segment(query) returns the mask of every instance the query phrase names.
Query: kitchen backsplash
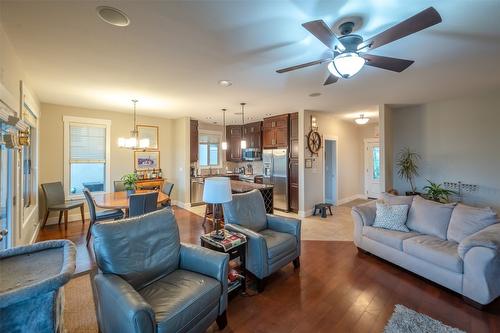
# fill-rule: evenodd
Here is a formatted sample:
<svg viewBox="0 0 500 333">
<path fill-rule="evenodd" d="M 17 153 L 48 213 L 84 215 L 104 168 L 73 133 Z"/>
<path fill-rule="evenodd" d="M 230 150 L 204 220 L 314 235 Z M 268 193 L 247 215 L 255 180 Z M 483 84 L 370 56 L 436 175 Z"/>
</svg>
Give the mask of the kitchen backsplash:
<svg viewBox="0 0 500 333">
<path fill-rule="evenodd" d="M 238 168 L 245 167 L 247 174 L 248 172 L 248 167 L 249 163 L 252 167 L 254 176 L 255 175 L 262 175 L 263 173 L 263 162 L 261 161 L 255 161 L 251 162 L 237 162 L 239 163 L 233 162 L 226 162 L 227 169 L 231 171 Z"/>
</svg>

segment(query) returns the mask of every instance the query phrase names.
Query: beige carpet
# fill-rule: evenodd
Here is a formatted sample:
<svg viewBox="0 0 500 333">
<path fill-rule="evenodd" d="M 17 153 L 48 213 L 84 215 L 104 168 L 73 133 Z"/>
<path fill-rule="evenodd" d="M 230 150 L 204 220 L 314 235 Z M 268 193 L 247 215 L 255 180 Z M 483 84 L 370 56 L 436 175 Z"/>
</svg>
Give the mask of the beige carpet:
<svg viewBox="0 0 500 333">
<path fill-rule="evenodd" d="M 64 288 L 65 297 L 64 310 L 64 324 L 67 333 L 97 333 L 98 331 L 92 289 L 90 282 L 90 274 L 86 274 L 72 279 Z"/>
<path fill-rule="evenodd" d="M 327 218 L 322 218 L 319 216 L 313 216 L 302 218 L 302 224 L 301 228 L 302 236 L 302 240 L 331 241 L 353 241 L 353 224 L 351 216 L 351 207 L 367 202 L 367 200 L 355 200 L 333 208 L 332 209 L 333 216 L 327 215 Z M 195 214 L 204 217 L 205 205 L 186 208 Z M 286 213 L 275 210 L 275 214 L 284 216 L 298 218 L 297 214 L 291 213 Z"/>
</svg>

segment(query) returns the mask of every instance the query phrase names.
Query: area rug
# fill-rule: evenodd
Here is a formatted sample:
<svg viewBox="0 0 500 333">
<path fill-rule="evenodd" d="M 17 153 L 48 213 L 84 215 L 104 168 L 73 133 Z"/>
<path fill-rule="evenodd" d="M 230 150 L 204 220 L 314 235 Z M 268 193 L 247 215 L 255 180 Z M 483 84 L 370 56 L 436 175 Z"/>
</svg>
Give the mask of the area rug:
<svg viewBox="0 0 500 333">
<path fill-rule="evenodd" d="M 464 331 L 448 326 L 439 321 L 428 316 L 417 312 L 397 303 L 393 314 L 385 328 L 383 333 L 410 333 L 414 332 L 425 333 L 465 333 Z"/>
<path fill-rule="evenodd" d="M 65 301 L 64 304 L 64 314 L 63 312 L 65 331 L 68 333 L 97 333 L 98 331 L 96 316 L 91 283 L 90 283 L 90 274 L 86 274 L 72 279 L 64 288 Z"/>
</svg>

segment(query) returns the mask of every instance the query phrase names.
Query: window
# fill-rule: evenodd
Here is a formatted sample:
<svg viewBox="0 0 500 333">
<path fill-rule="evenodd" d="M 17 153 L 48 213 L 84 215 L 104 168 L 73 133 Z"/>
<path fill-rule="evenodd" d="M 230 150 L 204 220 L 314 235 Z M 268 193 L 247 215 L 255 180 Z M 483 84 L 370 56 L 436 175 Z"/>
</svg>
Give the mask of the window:
<svg viewBox="0 0 500 333">
<path fill-rule="evenodd" d="M 373 161 L 373 168 L 372 173 L 374 181 L 375 180 L 379 180 L 380 178 L 380 149 L 377 145 L 376 147 L 373 147 L 372 155 Z"/>
<path fill-rule="evenodd" d="M 84 188 L 88 188 L 92 192 L 101 192 L 109 190 L 109 172 L 110 168 L 109 153 L 110 121 L 106 120 L 86 118 L 64 117 L 65 131 L 65 176 L 64 181 L 66 194 L 69 198 L 76 197 L 80 197 Z"/>
<path fill-rule="evenodd" d="M 221 167 L 220 146 L 221 139 L 222 135 L 218 132 L 206 131 L 200 131 L 199 138 L 199 163 L 200 167 Z"/>
</svg>

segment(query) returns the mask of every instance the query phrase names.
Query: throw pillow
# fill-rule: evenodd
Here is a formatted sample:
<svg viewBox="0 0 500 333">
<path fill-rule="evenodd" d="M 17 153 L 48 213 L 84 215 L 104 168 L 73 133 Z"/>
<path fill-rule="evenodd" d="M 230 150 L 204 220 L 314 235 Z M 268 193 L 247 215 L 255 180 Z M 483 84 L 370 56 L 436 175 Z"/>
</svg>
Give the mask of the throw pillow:
<svg viewBox="0 0 500 333">
<path fill-rule="evenodd" d="M 462 239 L 479 231 L 490 225 L 498 222 L 497 215 L 490 207 L 482 208 L 473 207 L 461 204 L 458 204 L 453 211 L 447 233 L 447 239 L 454 241 L 459 243 Z"/>
<path fill-rule="evenodd" d="M 407 205 L 411 207 L 414 197 L 415 196 L 398 196 L 385 192 L 383 193 L 382 193 L 381 197 L 385 204 L 386 203 L 392 205 Z"/>
<path fill-rule="evenodd" d="M 409 207 L 408 205 L 390 205 L 377 202 L 376 205 L 376 215 L 373 227 L 383 228 L 393 230 L 407 232 L 411 231 L 405 225 L 407 219 L 407 215 Z"/>
<path fill-rule="evenodd" d="M 448 227 L 455 204 L 445 204 L 439 203 L 425 199 L 419 196 L 415 196 L 413 203 L 409 211 L 407 225 L 408 229 L 427 235 L 432 235 L 440 238 L 446 241 Z"/>
</svg>

